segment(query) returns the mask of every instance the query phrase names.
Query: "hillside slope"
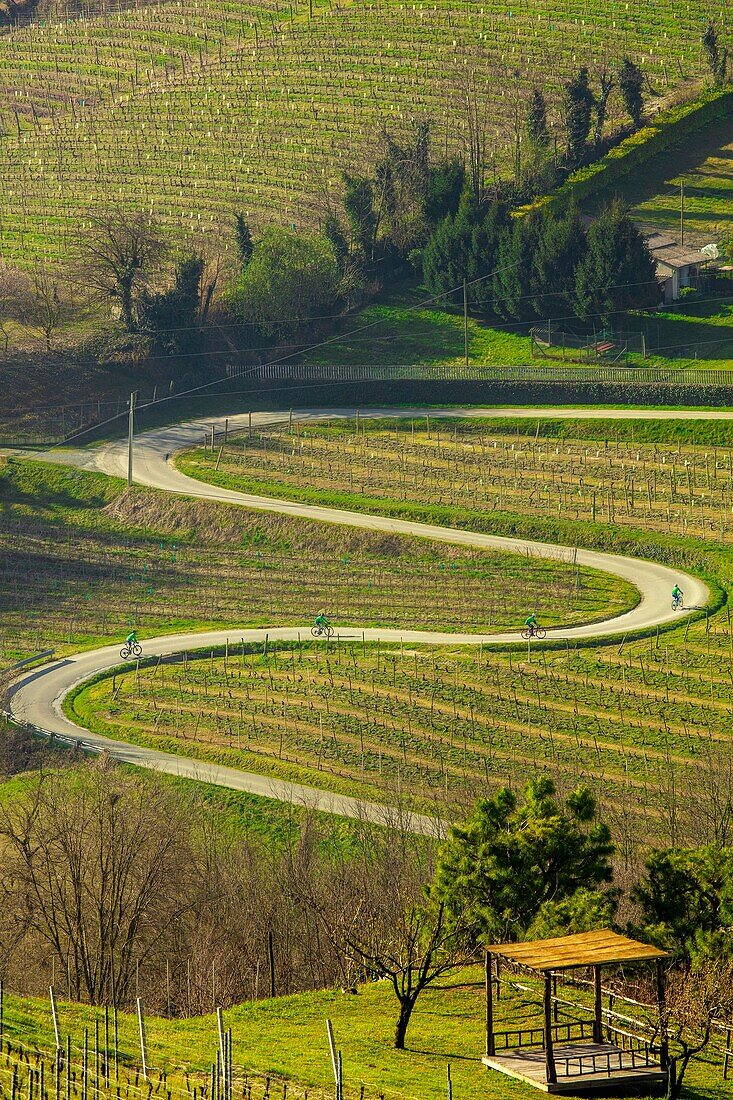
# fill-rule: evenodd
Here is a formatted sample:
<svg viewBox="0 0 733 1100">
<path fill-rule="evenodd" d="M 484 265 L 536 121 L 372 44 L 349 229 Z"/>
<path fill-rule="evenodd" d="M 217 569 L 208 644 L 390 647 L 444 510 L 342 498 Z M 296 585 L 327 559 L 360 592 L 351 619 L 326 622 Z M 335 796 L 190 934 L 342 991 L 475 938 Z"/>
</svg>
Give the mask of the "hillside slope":
<svg viewBox="0 0 733 1100">
<path fill-rule="evenodd" d="M 563 78 L 585 63 L 593 75 L 629 54 L 645 67 L 649 104 L 700 80 L 704 69 L 700 39 L 707 19 L 720 14 L 715 1 L 660 0 L 656 5 L 627 5 L 624 0 L 564 0 L 549 7 L 545 0 L 526 0 L 511 8 L 496 0 L 472 8 L 447 0 L 422 5 L 378 0 L 310 11 L 305 5 L 248 7 L 178 3 L 96 17 L 60 26 L 37 24 L 0 40 L 0 63 L 6 95 L 0 175 L 13 208 L 0 227 L 0 252 L 19 263 L 67 254 L 78 234 L 81 217 L 111 206 L 146 207 L 180 239 L 218 232 L 240 208 L 256 223 L 277 220 L 299 224 L 317 222 L 340 193 L 341 171 L 364 165 L 384 128 L 403 135 L 414 118 L 430 119 L 437 152 L 463 152 L 480 129 L 490 178 L 509 167 L 532 87 L 543 87 L 556 120 Z M 620 123 L 620 98 L 611 97 L 607 127 Z"/>
</svg>

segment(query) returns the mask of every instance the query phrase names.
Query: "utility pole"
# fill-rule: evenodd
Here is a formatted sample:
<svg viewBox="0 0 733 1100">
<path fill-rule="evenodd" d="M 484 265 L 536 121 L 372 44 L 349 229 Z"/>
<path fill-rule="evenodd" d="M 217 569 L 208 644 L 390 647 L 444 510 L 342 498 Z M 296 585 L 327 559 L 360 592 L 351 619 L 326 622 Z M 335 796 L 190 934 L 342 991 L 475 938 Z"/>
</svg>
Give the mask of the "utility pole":
<svg viewBox="0 0 733 1100">
<path fill-rule="evenodd" d="M 136 392 L 130 393 L 129 408 L 128 437 L 128 473 L 127 482 L 129 488 L 133 483 L 133 446 L 134 424 L 134 409 Z"/>
<path fill-rule="evenodd" d="M 464 344 L 465 364 L 467 368 L 469 365 L 469 346 L 468 323 L 467 289 L 467 284 L 464 278 L 463 285 L 463 296 L 464 318 Z"/>
<path fill-rule="evenodd" d="M 684 201 L 685 197 L 684 188 L 684 182 L 680 186 L 680 246 L 684 245 Z"/>
</svg>

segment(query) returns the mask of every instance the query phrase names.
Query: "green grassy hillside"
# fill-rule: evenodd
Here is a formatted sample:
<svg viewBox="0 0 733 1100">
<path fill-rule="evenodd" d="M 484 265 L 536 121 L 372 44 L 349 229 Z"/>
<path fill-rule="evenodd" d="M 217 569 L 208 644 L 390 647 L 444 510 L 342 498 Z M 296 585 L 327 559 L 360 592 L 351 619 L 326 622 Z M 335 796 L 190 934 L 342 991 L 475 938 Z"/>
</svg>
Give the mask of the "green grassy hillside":
<svg viewBox="0 0 733 1100">
<path fill-rule="evenodd" d="M 431 119 L 439 152 L 464 151 L 469 141 L 469 117 L 480 117 L 489 176 L 505 170 L 513 155 L 516 119 L 521 119 L 533 85 L 544 87 L 555 119 L 563 77 L 586 63 L 593 74 L 628 54 L 644 65 L 650 106 L 689 87 L 704 74 L 700 36 L 707 20 L 720 12 L 715 1 L 659 0 L 655 5 L 630 5 L 621 0 L 564 0 L 548 9 L 540 0 L 509 6 L 496 0 L 470 8 L 450 0 L 410 5 L 391 0 L 333 5 L 321 10 L 283 2 L 257 7 L 205 6 L 187 0 L 61 24 L 39 23 L 0 39 L 0 65 L 5 93 L 0 170 L 10 208 L 0 227 L 0 248 L 6 257 L 26 264 L 41 256 L 62 257 L 73 247 L 84 214 L 113 206 L 152 210 L 178 238 L 216 232 L 241 208 L 255 221 L 316 222 L 340 190 L 341 170 L 363 163 L 385 125 L 399 135 L 415 117 Z M 620 101 L 617 95 L 610 102 L 608 127 L 619 124 Z"/>
<path fill-rule="evenodd" d="M 446 1095 L 446 1066 L 450 1062 L 454 1097 L 482 1097 L 486 1100 L 527 1100 L 538 1095 L 533 1088 L 485 1069 L 482 1064 L 484 999 L 482 969 L 473 966 L 448 976 L 420 997 L 408 1034 L 408 1050 L 396 1051 L 391 1045 L 397 1003 L 386 981 L 363 985 L 356 995 L 325 991 L 242 1004 L 224 1013 L 224 1022 L 232 1031 L 234 1094 L 260 1100 L 290 1095 L 300 1098 L 333 1096 L 333 1080 L 325 1020 L 332 1019 L 336 1043 L 343 1053 L 344 1093 L 347 1100 L 442 1100 Z M 148 1063 L 154 1094 L 188 1100 L 205 1085 L 218 1045 L 216 1020 L 213 1015 L 171 1020 L 150 1016 L 147 1021 Z M 15 1045 L 51 1053 L 54 1039 L 48 1002 L 5 996 L 6 1037 Z M 522 974 L 523 990 L 504 987 L 495 1011 L 496 1029 L 526 1027 L 541 1016 L 539 989 Z M 724 1082 L 717 1035 L 714 1048 L 690 1066 L 688 1100 L 725 1100 L 733 1095 L 733 1081 Z M 150 1094 L 133 1069 L 140 1061 L 136 1017 L 120 1012 L 118 1036 L 121 1092 L 133 1100 Z M 73 1095 L 76 1100 L 85 1027 L 93 1038 L 96 1019 L 103 1039 L 103 1014 L 100 1010 L 59 1002 L 62 1039 L 71 1034 L 73 1063 L 77 1076 Z M 560 995 L 575 1003 L 570 1015 L 587 1014 L 588 997 L 561 984 Z M 0 1066 L 0 1084 L 9 1091 L 13 1057 Z M 99 1097 L 114 1097 L 117 1085 L 112 1072 L 110 1086 L 100 1085 Z"/>
</svg>

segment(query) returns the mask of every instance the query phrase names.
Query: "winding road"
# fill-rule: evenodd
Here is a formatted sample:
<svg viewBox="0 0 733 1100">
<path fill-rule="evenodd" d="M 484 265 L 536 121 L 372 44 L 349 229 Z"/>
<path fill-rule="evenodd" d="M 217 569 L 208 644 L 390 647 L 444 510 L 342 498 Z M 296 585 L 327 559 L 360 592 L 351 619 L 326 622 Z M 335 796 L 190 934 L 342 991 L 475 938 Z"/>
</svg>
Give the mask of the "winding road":
<svg viewBox="0 0 733 1100">
<path fill-rule="evenodd" d="M 627 634 L 680 619 L 670 606 L 670 592 L 676 581 L 684 589 L 687 608 L 704 607 L 711 595 L 702 580 L 656 563 L 618 555 L 485 534 L 247 494 L 197 481 L 179 472 L 170 461 L 172 454 L 201 442 L 211 429 L 212 419 L 201 419 L 145 432 L 136 437 L 134 453 L 134 482 L 179 494 L 329 523 L 399 534 L 487 550 L 502 550 L 573 562 L 607 572 L 635 585 L 641 598 L 633 609 L 601 623 L 548 630 L 549 640 L 583 640 Z M 388 806 L 113 740 L 80 728 L 63 715 L 63 699 L 77 684 L 120 663 L 118 647 L 106 647 L 71 656 L 19 675 L 10 689 L 9 702 L 11 716 L 45 733 L 66 738 L 93 752 L 106 752 L 119 761 L 353 818 L 364 818 L 381 824 L 393 818 L 395 810 Z M 486 417 L 644 419 L 733 419 L 733 411 L 563 409 L 392 409 L 368 410 L 368 416 Z M 307 625 L 284 628 L 254 629 L 239 627 L 204 633 L 174 635 L 144 640 L 145 655 L 161 656 L 210 647 L 271 640 L 295 640 L 308 634 Z M 488 645 L 520 641 L 518 632 L 483 635 L 404 630 L 338 628 L 342 639 L 441 645 Z M 127 472 L 127 443 L 122 441 L 82 450 L 58 450 L 37 457 L 124 477 Z M 331 419 L 354 415 L 354 409 L 297 410 L 296 419 Z M 442 827 L 434 818 L 408 813 L 408 826 L 415 832 L 434 834 Z M 259 427 L 284 422 L 288 413 L 252 413 L 252 424 Z M 248 413 L 229 417 L 230 432 L 247 426 Z"/>
</svg>

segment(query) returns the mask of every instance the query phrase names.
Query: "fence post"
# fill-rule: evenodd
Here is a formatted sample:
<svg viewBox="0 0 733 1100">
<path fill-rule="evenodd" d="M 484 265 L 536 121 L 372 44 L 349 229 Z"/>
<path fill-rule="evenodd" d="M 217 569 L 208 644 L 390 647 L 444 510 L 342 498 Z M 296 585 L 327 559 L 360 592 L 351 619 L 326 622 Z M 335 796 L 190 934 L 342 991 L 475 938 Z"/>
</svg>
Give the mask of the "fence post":
<svg viewBox="0 0 733 1100">
<path fill-rule="evenodd" d="M 326 1024 L 335 1082 L 335 1092 L 336 1100 L 339 1100 L 340 1083 L 339 1072 L 339 1059 L 337 1055 L 331 1020 L 327 1017 Z"/>
<path fill-rule="evenodd" d="M 147 1082 L 148 1078 L 146 1050 L 146 1041 L 145 1026 L 142 1000 L 139 996 L 136 1003 L 137 1005 L 137 1011 L 139 1030 L 139 1035 L 141 1051 L 141 1056 L 143 1077 Z"/>
<path fill-rule="evenodd" d="M 226 1080 L 226 1060 L 225 1039 L 222 1010 L 219 1005 L 216 1010 L 219 1046 L 223 1070 Z"/>
<path fill-rule="evenodd" d="M 60 1049 L 60 1036 L 57 1009 L 53 986 L 49 986 L 49 991 L 55 1040 L 57 1054 Z"/>
</svg>

